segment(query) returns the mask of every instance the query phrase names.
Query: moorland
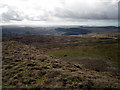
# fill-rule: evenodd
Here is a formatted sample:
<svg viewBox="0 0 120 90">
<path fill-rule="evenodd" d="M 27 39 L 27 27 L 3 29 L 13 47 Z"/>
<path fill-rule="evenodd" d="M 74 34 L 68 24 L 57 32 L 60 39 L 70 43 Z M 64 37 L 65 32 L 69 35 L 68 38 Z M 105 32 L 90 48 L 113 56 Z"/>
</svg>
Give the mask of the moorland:
<svg viewBox="0 0 120 90">
<path fill-rule="evenodd" d="M 119 47 L 119 35 L 120 35 L 115 28 L 116 27 L 105 27 L 102 29 L 98 27 L 96 28 L 81 27 L 79 27 L 83 29 L 69 28 L 71 29 L 65 28 L 59 28 L 55 29 L 58 33 L 55 35 L 32 35 L 28 32 L 27 32 L 23 35 L 21 34 L 16 30 L 18 34 L 17 35 L 12 33 L 10 36 L 8 31 L 6 35 L 4 30 L 4 33 L 2 43 L 3 60 L 2 61 L 2 83 L 3 88 L 78 88 L 82 89 L 87 88 L 85 89 L 92 88 L 120 88 L 120 62 L 119 58 L 120 58 L 119 52 L 120 54 Z M 21 32 L 23 31 L 18 31 Z"/>
</svg>

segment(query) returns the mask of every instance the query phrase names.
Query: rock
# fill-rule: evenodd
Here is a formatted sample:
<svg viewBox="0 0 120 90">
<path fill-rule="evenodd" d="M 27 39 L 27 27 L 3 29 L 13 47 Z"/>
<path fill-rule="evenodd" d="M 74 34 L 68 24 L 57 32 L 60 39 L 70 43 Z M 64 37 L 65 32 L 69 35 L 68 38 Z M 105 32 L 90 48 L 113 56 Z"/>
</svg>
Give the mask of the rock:
<svg viewBox="0 0 120 90">
<path fill-rule="evenodd" d="M 63 57 L 67 57 L 66 53 Z"/>
</svg>

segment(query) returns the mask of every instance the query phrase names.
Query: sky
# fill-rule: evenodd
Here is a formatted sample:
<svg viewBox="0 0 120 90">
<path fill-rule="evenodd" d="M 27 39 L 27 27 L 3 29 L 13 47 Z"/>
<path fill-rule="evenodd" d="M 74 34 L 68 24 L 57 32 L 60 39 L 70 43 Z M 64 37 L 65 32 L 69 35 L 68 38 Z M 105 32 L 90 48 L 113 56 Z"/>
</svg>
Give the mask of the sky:
<svg viewBox="0 0 120 90">
<path fill-rule="evenodd" d="M 118 24 L 118 4 L 119 0 L 0 0 L 0 24 L 5 25 L 77 25 L 100 26 L 117 26 Z"/>
</svg>

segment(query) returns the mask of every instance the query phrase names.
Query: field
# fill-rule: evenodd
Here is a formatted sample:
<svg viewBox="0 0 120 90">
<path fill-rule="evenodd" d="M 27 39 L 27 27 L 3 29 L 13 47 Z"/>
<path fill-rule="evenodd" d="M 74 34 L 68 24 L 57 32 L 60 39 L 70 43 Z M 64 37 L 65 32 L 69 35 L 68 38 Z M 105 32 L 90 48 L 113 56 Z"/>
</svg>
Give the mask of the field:
<svg viewBox="0 0 120 90">
<path fill-rule="evenodd" d="M 88 88 L 120 88 L 120 60 L 119 62 L 120 55 L 119 46 L 118 42 L 119 42 L 118 34 L 89 34 L 87 35 L 82 35 L 60 36 L 52 36 L 48 35 L 34 36 L 3 36 L 3 88 Z"/>
</svg>

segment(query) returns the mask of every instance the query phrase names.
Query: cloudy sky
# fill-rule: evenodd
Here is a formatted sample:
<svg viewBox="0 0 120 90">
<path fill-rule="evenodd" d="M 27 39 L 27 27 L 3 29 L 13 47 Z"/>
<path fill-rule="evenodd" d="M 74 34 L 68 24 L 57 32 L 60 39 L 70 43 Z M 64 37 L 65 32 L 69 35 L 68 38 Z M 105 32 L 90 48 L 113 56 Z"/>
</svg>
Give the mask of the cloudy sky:
<svg viewBox="0 0 120 90">
<path fill-rule="evenodd" d="M 117 26 L 118 22 L 118 4 L 119 0 L 0 0 L 0 19 L 1 19 L 0 23 L 3 25 L 13 25 L 17 24 L 28 25 L 91 25 L 113 25 Z"/>
</svg>

